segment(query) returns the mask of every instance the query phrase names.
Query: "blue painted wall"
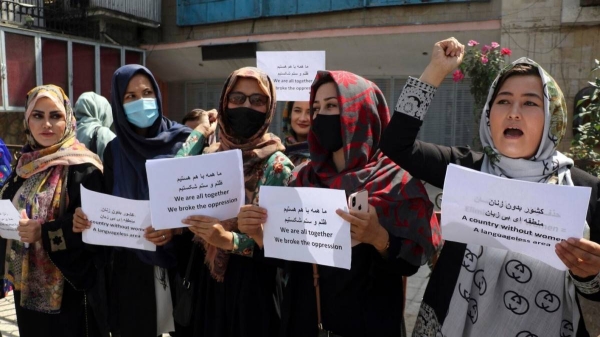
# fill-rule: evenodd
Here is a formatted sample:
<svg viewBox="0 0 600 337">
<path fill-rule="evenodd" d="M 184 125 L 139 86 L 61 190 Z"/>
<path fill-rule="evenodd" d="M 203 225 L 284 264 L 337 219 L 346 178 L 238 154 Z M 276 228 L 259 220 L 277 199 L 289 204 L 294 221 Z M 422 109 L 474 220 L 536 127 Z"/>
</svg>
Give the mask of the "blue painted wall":
<svg viewBox="0 0 600 337">
<path fill-rule="evenodd" d="M 424 4 L 482 2 L 490 0 L 177 0 L 177 25 L 182 26 L 208 24 L 265 17 L 286 16 L 318 13 L 374 7 Z"/>
</svg>

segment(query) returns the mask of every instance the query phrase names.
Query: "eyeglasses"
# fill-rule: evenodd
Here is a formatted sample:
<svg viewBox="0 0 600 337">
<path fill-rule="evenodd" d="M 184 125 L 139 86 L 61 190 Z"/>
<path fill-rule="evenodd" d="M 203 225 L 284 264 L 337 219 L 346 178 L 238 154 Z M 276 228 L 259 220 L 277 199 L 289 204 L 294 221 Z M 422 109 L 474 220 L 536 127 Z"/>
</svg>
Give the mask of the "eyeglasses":
<svg viewBox="0 0 600 337">
<path fill-rule="evenodd" d="M 261 94 L 253 94 L 248 96 L 240 92 L 230 92 L 227 97 L 228 102 L 233 104 L 240 105 L 244 104 L 248 98 L 252 106 L 263 106 L 267 104 L 269 100 L 268 96 Z"/>
</svg>

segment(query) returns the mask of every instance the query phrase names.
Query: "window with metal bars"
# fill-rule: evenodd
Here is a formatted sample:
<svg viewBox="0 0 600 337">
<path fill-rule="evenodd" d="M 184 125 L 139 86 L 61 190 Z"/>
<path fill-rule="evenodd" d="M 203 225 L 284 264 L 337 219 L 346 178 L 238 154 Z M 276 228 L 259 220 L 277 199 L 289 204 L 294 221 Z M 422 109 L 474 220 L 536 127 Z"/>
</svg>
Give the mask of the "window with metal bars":
<svg viewBox="0 0 600 337">
<path fill-rule="evenodd" d="M 438 89 L 418 137 L 423 141 L 450 146 L 472 146 L 474 137 L 478 135 L 478 126 L 474 125 L 473 105 L 474 101 L 469 88 L 470 80 L 464 79 L 461 83 L 456 83 L 447 78 Z M 225 79 L 190 82 L 186 83 L 186 103 L 185 112 L 195 108 L 207 109 L 218 108 L 220 95 Z M 407 78 L 371 78 L 365 77 L 376 84 L 385 96 L 391 114 L 393 114 L 395 105 Z M 276 112 L 269 131 L 282 137 L 282 114 L 286 102 L 278 102 Z"/>
</svg>

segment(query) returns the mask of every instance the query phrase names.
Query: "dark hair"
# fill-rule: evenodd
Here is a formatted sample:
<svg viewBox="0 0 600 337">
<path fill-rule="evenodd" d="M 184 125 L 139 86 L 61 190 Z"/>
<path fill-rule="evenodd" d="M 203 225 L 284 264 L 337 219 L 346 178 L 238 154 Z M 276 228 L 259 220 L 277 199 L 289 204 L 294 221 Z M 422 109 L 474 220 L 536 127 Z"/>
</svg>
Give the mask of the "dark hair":
<svg viewBox="0 0 600 337">
<path fill-rule="evenodd" d="M 332 74 L 326 74 L 328 75 L 322 77 L 318 80 L 314 82 L 311 88 L 311 100 L 312 98 L 313 100 L 316 95 L 317 90 L 323 85 L 329 83 L 334 83 L 335 86 L 336 84 L 336 92 L 338 97 L 339 95 L 339 89 L 337 86 L 337 84 L 331 75 Z M 312 119 L 312 117 L 314 113 L 312 104 L 310 107 L 310 115 Z M 314 91 L 314 95 L 313 94 L 313 89 Z"/>
<path fill-rule="evenodd" d="M 182 124 L 184 124 L 189 121 L 194 121 L 200 118 L 201 114 L 206 111 L 202 109 L 193 109 L 183 117 L 182 122 Z"/>
<path fill-rule="evenodd" d="M 288 101 L 285 106 L 285 110 L 287 111 L 288 115 L 287 117 L 291 119 L 292 110 L 295 103 L 295 101 Z"/>
<path fill-rule="evenodd" d="M 529 64 L 525 64 L 521 63 L 516 65 L 503 74 L 499 79 L 489 104 L 493 104 L 498 93 L 505 81 L 509 78 L 513 76 L 536 76 L 541 79 L 538 68 L 534 66 Z"/>
</svg>

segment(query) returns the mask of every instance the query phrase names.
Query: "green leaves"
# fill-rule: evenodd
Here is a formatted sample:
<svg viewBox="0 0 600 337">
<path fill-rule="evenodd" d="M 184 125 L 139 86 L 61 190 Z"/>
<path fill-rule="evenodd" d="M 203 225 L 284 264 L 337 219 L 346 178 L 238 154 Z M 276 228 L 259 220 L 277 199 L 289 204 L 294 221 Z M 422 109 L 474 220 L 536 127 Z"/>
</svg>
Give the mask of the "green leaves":
<svg viewBox="0 0 600 337">
<path fill-rule="evenodd" d="M 600 155 L 596 150 L 600 141 L 600 78 L 596 77 L 593 81 L 588 82 L 594 89 L 590 95 L 583 96 L 581 100 L 577 101 L 577 107 L 578 113 L 574 114 L 574 120 L 580 123 L 577 129 L 578 133 L 574 137 L 572 141 L 569 156 L 575 160 L 577 166 L 595 176 L 600 176 Z M 594 62 L 595 65 L 590 74 L 592 74 L 600 69 L 600 62 L 597 58 Z"/>
</svg>

